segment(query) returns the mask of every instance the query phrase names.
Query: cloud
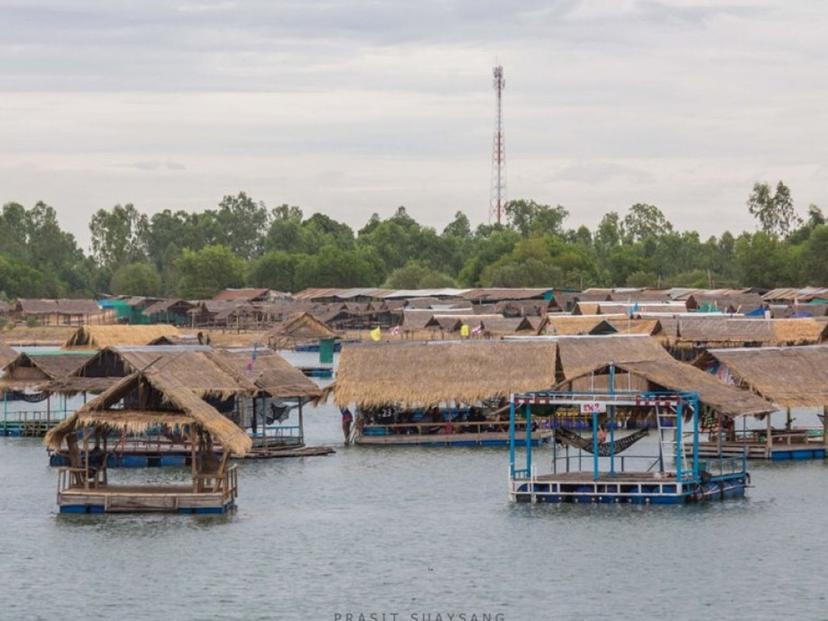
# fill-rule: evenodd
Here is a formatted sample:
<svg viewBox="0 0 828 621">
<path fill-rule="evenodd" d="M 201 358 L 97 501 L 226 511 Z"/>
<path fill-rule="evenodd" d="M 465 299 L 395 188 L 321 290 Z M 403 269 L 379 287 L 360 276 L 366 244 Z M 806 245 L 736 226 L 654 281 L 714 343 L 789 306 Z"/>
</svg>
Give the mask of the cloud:
<svg viewBox="0 0 828 621">
<path fill-rule="evenodd" d="M 150 212 L 163 208 L 203 209 L 241 188 L 273 205 L 284 202 L 326 211 L 358 227 L 375 211 L 386 214 L 402 203 L 421 221 L 441 227 L 461 208 L 477 223 L 487 218 L 493 107 L 491 68 L 497 58 L 506 68 L 505 120 L 509 194 L 568 206 L 573 223 L 594 224 L 607 209 L 622 211 L 634 201 L 656 202 L 675 223 L 713 233 L 723 226 L 739 229 L 753 226 L 743 204 L 754 179 L 785 179 L 799 206 L 822 201 L 828 149 L 819 138 L 828 127 L 828 82 L 823 79 L 828 8 L 803 0 L 782 4 L 769 0 L 527 0 L 518 4 L 475 0 L 405 2 L 401 0 L 310 3 L 296 0 L 130 0 L 113 4 L 104 0 L 0 2 L 0 181 L 5 200 L 49 200 L 69 229 L 85 240 L 87 214 L 127 200 Z"/>
</svg>

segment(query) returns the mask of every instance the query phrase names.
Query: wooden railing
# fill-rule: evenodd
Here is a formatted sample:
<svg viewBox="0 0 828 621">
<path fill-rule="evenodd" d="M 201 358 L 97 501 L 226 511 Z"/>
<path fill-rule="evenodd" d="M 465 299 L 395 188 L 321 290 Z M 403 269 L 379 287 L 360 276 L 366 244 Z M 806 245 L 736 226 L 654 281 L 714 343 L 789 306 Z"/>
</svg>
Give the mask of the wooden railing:
<svg viewBox="0 0 828 621">
<path fill-rule="evenodd" d="M 238 481 L 237 466 L 234 464 L 227 467 L 223 473 L 203 473 L 194 475 L 194 491 L 199 492 L 203 492 L 222 493 L 225 499 L 236 499 L 238 492 Z"/>
<path fill-rule="evenodd" d="M 87 469 L 83 467 L 60 467 L 58 470 L 58 493 L 70 489 L 76 489 L 83 488 L 94 489 L 107 484 L 108 480 L 106 466 L 98 469 L 94 468 Z"/>
</svg>

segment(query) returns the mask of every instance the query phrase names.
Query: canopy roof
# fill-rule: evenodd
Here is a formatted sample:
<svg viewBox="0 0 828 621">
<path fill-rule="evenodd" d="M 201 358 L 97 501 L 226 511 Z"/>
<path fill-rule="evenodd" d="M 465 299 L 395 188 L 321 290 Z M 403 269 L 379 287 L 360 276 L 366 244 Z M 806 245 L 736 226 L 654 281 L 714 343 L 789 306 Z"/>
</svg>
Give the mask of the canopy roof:
<svg viewBox="0 0 828 621">
<path fill-rule="evenodd" d="M 709 350 L 695 362 L 696 366 L 716 371 L 721 380 L 734 382 L 745 387 L 783 407 L 828 407 L 828 344 L 816 346 L 722 349 Z M 725 367 L 716 369 L 716 363 Z"/>
<path fill-rule="evenodd" d="M 47 354 L 41 354 L 19 353 L 2 368 L 3 374 L 0 384 L 3 388 L 11 389 L 40 388 L 54 380 L 66 377 L 80 367 L 92 356 L 93 352 L 66 352 Z"/>
<path fill-rule="evenodd" d="M 632 362 L 655 361 L 667 364 L 675 361 L 656 339 L 643 335 L 611 335 L 607 336 L 592 336 L 562 337 L 557 339 L 562 378 L 572 378 L 591 371 L 596 368 L 613 362 L 617 364 Z"/>
<path fill-rule="evenodd" d="M 58 450 L 66 436 L 85 424 L 98 426 L 131 429 L 143 429 L 152 424 L 163 424 L 168 427 L 179 426 L 193 421 L 213 436 L 232 454 L 242 456 L 250 450 L 252 443 L 246 433 L 174 377 L 164 372 L 162 364 L 127 376 L 75 412 L 47 433 L 44 442 L 51 449 Z M 139 406 L 128 409 L 116 407 L 125 398 Z"/>
<path fill-rule="evenodd" d="M 465 341 L 363 345 L 346 345 L 341 353 L 334 392 L 336 403 L 340 405 L 355 404 L 361 407 L 377 407 L 389 404 L 399 404 L 410 407 L 431 405 L 446 402 L 473 403 L 484 399 L 507 396 L 514 392 L 546 389 L 555 384 L 556 344 L 549 340 L 530 341 Z"/>
<path fill-rule="evenodd" d="M 776 410 L 772 403 L 748 391 L 723 383 L 693 366 L 670 358 L 666 360 L 658 360 L 616 363 L 614 369 L 645 380 L 647 384 L 646 389 L 661 389 L 692 392 L 698 393 L 700 402 L 727 416 L 749 415 L 760 416 Z M 609 365 L 604 364 L 563 382 L 570 385 L 580 379 L 594 375 L 606 375 L 609 371 Z M 618 389 L 623 389 L 624 385 L 619 385 Z"/>
<path fill-rule="evenodd" d="M 180 333 L 175 326 L 163 324 L 151 325 L 87 325 L 79 327 L 75 333 L 64 344 L 65 349 L 78 348 L 89 348 L 98 349 L 118 345 L 145 345 L 162 336 L 176 336 Z"/>
</svg>

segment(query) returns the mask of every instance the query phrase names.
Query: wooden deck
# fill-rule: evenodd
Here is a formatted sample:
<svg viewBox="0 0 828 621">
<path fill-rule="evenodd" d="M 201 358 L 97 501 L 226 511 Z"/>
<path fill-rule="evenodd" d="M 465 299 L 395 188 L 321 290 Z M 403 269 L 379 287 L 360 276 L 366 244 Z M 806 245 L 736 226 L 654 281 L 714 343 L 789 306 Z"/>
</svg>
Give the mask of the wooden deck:
<svg viewBox="0 0 828 621">
<path fill-rule="evenodd" d="M 83 469 L 60 468 L 57 501 L 61 513 L 161 512 L 186 513 L 223 513 L 233 508 L 238 492 L 238 486 L 235 466 L 231 466 L 220 479 L 200 474 L 195 485 L 119 485 L 102 482 L 99 477 L 88 485 L 77 482 L 77 476 Z"/>
</svg>

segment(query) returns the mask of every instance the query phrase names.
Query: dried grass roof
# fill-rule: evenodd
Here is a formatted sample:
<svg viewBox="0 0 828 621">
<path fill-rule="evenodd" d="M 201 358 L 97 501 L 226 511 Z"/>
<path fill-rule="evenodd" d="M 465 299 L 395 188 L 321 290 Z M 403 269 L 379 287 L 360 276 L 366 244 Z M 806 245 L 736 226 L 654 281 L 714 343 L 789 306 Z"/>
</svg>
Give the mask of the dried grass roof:
<svg viewBox="0 0 828 621">
<path fill-rule="evenodd" d="M 224 448 L 234 455 L 242 456 L 250 450 L 252 443 L 249 437 L 236 425 L 178 381 L 176 377 L 164 373 L 162 368 L 155 367 L 127 376 L 75 412 L 47 433 L 44 442 L 52 450 L 59 450 L 64 438 L 85 421 L 104 426 L 144 426 L 149 418 L 158 417 L 160 412 L 165 416 L 182 416 L 193 420 L 219 441 Z M 140 394 L 141 386 L 145 386 L 144 393 L 152 403 L 150 407 L 125 410 L 114 408 L 125 396 Z"/>
<path fill-rule="evenodd" d="M 598 332 L 607 333 L 616 331 L 616 328 L 609 323 L 610 318 L 619 319 L 625 317 L 622 315 L 608 316 L 588 315 L 569 315 L 554 313 L 547 314 L 547 321 L 545 326 L 547 334 L 554 335 L 581 335 L 594 334 Z"/>
<path fill-rule="evenodd" d="M 513 392 L 545 389 L 555 384 L 556 346 L 553 341 L 478 341 L 344 346 L 340 357 L 334 398 L 339 405 L 355 404 L 361 407 L 375 407 L 395 403 L 407 406 L 425 406 L 446 402 L 474 403 L 484 399 L 506 396 Z"/>
<path fill-rule="evenodd" d="M 674 391 L 698 392 L 700 402 L 727 416 L 751 415 L 756 416 L 765 415 L 775 409 L 771 403 L 748 391 L 722 383 L 710 375 L 693 366 L 668 357 L 668 360 L 657 360 L 617 363 L 613 366 L 617 369 L 644 378 L 651 384 L 650 389 L 665 389 Z M 608 373 L 608 365 L 603 364 L 567 380 L 566 384 L 594 373 L 604 374 Z"/>
<path fill-rule="evenodd" d="M 261 390 L 273 397 L 280 398 L 315 398 L 321 396 L 321 390 L 317 384 L 310 379 L 301 371 L 277 353 L 269 350 L 260 351 L 251 364 L 251 352 L 215 352 L 215 355 L 226 360 L 241 372 Z"/>
<path fill-rule="evenodd" d="M 661 330 L 661 324 L 659 319 L 612 319 L 607 322 L 620 334 L 642 334 L 651 336 L 658 334 Z"/>
<path fill-rule="evenodd" d="M 642 335 L 609 335 L 600 336 L 564 337 L 557 339 L 561 371 L 564 378 L 576 377 L 603 365 L 645 361 L 656 361 L 668 363 L 674 360 L 656 339 Z"/>
<path fill-rule="evenodd" d="M 71 337 L 64 343 L 64 348 L 91 348 L 100 349 L 106 347 L 121 345 L 145 345 L 162 336 L 178 335 L 179 331 L 175 326 L 163 324 L 153 325 L 87 325 L 79 327 Z"/>
<path fill-rule="evenodd" d="M 828 346 L 823 345 L 815 346 L 725 349 L 711 349 L 695 364 L 705 367 L 713 360 L 725 366 L 734 380 L 782 407 L 828 407 Z"/>
<path fill-rule="evenodd" d="M 324 323 L 308 312 L 303 312 L 291 316 L 275 326 L 266 334 L 270 341 L 276 341 L 309 339 L 330 338 L 337 336 L 337 333 Z"/>
<path fill-rule="evenodd" d="M 4 377 L 0 381 L 0 386 L 9 389 L 40 388 L 57 379 L 64 378 L 79 368 L 92 356 L 93 352 L 74 353 L 46 354 L 39 354 L 20 353 L 2 368 Z"/>
<path fill-rule="evenodd" d="M 16 358 L 18 354 L 16 351 L 4 343 L 0 343 L 0 368 L 4 367 Z"/>
</svg>

